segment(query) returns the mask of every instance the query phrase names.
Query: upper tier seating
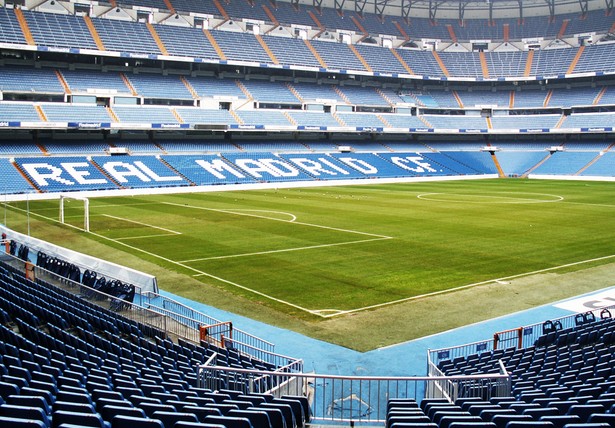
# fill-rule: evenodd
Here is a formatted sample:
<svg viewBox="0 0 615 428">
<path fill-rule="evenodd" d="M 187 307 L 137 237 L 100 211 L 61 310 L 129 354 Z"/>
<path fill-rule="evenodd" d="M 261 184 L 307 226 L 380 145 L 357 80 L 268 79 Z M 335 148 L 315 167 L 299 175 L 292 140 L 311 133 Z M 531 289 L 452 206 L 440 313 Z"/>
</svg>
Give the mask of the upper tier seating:
<svg viewBox="0 0 615 428">
<path fill-rule="evenodd" d="M 161 54 L 160 50 L 155 42 L 146 26 L 146 24 L 99 18 L 93 18 L 92 21 L 101 40 L 107 50 L 138 53 L 145 54 Z"/>
<path fill-rule="evenodd" d="M 12 9 L 4 8 L 0 8 L 0 42 L 9 43 L 25 44 L 26 42 L 25 37 Z"/>
<path fill-rule="evenodd" d="M 96 44 L 91 35 L 83 18 L 71 15 L 65 15 L 45 13 L 24 10 L 23 13 L 35 41 L 38 45 L 71 48 L 97 49 Z"/>
</svg>

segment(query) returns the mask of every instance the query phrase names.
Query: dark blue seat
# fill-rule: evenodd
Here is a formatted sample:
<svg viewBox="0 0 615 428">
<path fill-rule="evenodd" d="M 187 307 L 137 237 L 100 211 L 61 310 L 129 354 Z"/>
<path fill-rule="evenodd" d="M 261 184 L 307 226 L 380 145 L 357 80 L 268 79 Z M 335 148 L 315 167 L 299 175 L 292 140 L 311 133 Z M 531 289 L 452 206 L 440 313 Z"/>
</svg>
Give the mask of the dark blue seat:
<svg viewBox="0 0 615 428">
<path fill-rule="evenodd" d="M 269 417 L 272 428 L 285 428 L 285 423 L 284 416 L 281 410 L 274 408 L 267 408 L 262 406 L 260 407 L 252 407 L 246 410 L 264 411 Z"/>
<path fill-rule="evenodd" d="M 250 422 L 247 418 L 239 418 L 227 416 L 208 416 L 204 421 L 204 423 L 211 424 L 222 425 L 226 428 L 253 428 Z"/>
<path fill-rule="evenodd" d="M 75 403 L 63 401 L 56 401 L 52 407 L 53 411 L 59 410 L 71 412 L 82 413 L 97 413 L 93 404 L 81 403 Z"/>
<path fill-rule="evenodd" d="M 440 428 L 448 428 L 454 423 L 465 423 L 476 422 L 480 423 L 484 422 L 480 417 L 468 415 L 463 416 L 448 414 L 441 417 L 437 423 Z"/>
<path fill-rule="evenodd" d="M 269 417 L 266 413 L 262 411 L 250 410 L 233 410 L 227 415 L 230 417 L 247 418 L 250 422 L 253 428 L 272 428 L 271 423 Z"/>
<path fill-rule="evenodd" d="M 52 428 L 57 428 L 63 424 L 70 424 L 79 425 L 83 427 L 96 428 L 107 428 L 111 426 L 104 422 L 102 418 L 99 414 L 85 413 L 77 413 L 61 410 L 53 411 L 52 420 Z"/>
<path fill-rule="evenodd" d="M 12 417 L 0 416 L 0 426 L 4 428 L 45 428 L 47 427 L 42 421 Z"/>
<path fill-rule="evenodd" d="M 615 414 L 611 413 L 597 413 L 591 415 L 588 420 L 589 423 L 596 423 L 600 422 L 601 423 L 605 422 L 611 424 L 611 426 L 615 426 Z"/>
<path fill-rule="evenodd" d="M 110 422 L 116 415 L 130 416 L 138 418 L 147 418 L 143 410 L 138 408 L 122 406 L 108 405 L 104 405 L 100 411 L 103 420 Z"/>
<path fill-rule="evenodd" d="M 518 421 L 532 421 L 532 417 L 528 415 L 512 414 L 514 415 L 503 414 L 499 414 L 492 417 L 491 422 L 495 423 L 497 428 L 507 428 L 508 423 Z"/>
<path fill-rule="evenodd" d="M 604 413 L 604 408 L 600 405 L 591 405 L 577 404 L 579 405 L 574 405 L 569 408 L 566 414 L 571 415 L 576 415 L 580 417 L 582 423 L 587 422 L 590 416 L 595 413 Z"/>
<path fill-rule="evenodd" d="M 8 404 L 4 404 L 0 406 L 0 416 L 25 419 L 29 419 L 43 422 L 45 426 L 50 426 L 50 421 L 48 415 L 39 407 L 32 407 Z"/>
<path fill-rule="evenodd" d="M 506 426 L 506 428 L 554 428 L 554 426 L 551 422 L 545 421 L 510 421 Z"/>
<path fill-rule="evenodd" d="M 496 427 L 494 423 L 490 422 L 486 422 L 482 421 L 484 422 L 454 422 L 449 425 L 449 428 L 494 428 Z"/>
<path fill-rule="evenodd" d="M 142 409 L 145 413 L 147 416 L 151 418 L 153 414 L 157 411 L 160 411 L 175 412 L 176 410 L 173 406 L 160 404 L 143 402 L 138 407 Z"/>
<path fill-rule="evenodd" d="M 111 427 L 114 428 L 165 428 L 162 421 L 155 419 L 143 418 L 139 418 L 130 416 L 118 415 L 113 418 L 111 422 Z"/>
<path fill-rule="evenodd" d="M 223 425 L 198 422 L 192 422 L 180 421 L 175 424 L 173 428 L 225 428 L 225 426 Z"/>
<path fill-rule="evenodd" d="M 558 415 L 554 416 L 542 416 L 539 421 L 547 421 L 552 423 L 557 428 L 563 428 L 565 425 L 570 424 L 581 423 L 581 419 L 575 415 Z"/>
<path fill-rule="evenodd" d="M 155 411 L 150 418 L 157 419 L 162 421 L 165 427 L 173 427 L 176 422 L 180 421 L 195 422 L 199 422 L 195 414 L 189 413 L 178 412 L 160 411 Z"/>
<path fill-rule="evenodd" d="M 39 396 L 12 395 L 6 399 L 6 403 L 9 404 L 30 407 L 37 407 L 42 409 L 45 414 L 50 414 L 51 412 L 50 407 L 44 398 Z"/>
</svg>

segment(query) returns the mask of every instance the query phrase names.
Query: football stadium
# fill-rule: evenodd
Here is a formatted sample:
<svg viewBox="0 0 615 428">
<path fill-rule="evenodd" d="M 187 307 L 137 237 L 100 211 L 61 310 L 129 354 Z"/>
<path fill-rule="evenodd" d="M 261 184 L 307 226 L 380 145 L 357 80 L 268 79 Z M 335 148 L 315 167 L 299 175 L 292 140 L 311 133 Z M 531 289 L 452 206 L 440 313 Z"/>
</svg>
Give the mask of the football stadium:
<svg viewBox="0 0 615 428">
<path fill-rule="evenodd" d="M 391 428 L 594 428 L 615 426 L 615 88 L 615 18 L 613 0 L 0 0 L 0 428 L 302 428 L 310 426 L 365 426 Z"/>
</svg>

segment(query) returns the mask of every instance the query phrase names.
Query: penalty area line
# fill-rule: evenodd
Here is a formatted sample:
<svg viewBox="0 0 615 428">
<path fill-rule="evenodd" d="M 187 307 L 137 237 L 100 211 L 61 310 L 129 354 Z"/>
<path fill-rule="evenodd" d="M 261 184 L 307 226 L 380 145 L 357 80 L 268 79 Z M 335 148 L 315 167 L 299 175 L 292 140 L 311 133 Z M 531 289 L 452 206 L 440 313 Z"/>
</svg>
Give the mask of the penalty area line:
<svg viewBox="0 0 615 428">
<path fill-rule="evenodd" d="M 262 255 L 307 250 L 355 244 L 391 239 L 394 239 L 390 237 L 383 237 L 379 238 L 375 238 L 362 240 L 341 242 L 337 243 L 325 244 L 301 247 L 290 248 L 257 252 L 236 254 L 230 255 L 209 257 L 187 260 L 182 260 L 181 263 L 188 263 L 204 261 L 224 259 Z"/>
<path fill-rule="evenodd" d="M 168 232 L 173 235 L 181 235 L 182 233 L 161 227 L 137 221 L 111 215 L 107 214 L 102 214 L 102 216 L 103 216 L 114 219 L 131 223 L 143 226 Z M 123 239 L 131 239 L 129 238 L 120 238 Z"/>
<path fill-rule="evenodd" d="M 291 216 L 292 220 L 287 220 L 259 215 L 239 212 L 237 212 L 242 210 L 215 209 L 213 208 L 202 207 L 185 204 L 166 202 L 161 202 L 164 204 L 180 207 L 225 213 L 243 216 L 260 218 L 268 220 L 277 221 L 299 225 L 337 231 L 374 237 L 384 239 L 391 239 L 393 237 L 365 232 L 334 227 L 308 223 L 295 221 L 296 217 L 292 214 L 288 213 L 276 212 Z M 248 210 L 251 211 L 261 211 L 259 210 Z"/>
</svg>

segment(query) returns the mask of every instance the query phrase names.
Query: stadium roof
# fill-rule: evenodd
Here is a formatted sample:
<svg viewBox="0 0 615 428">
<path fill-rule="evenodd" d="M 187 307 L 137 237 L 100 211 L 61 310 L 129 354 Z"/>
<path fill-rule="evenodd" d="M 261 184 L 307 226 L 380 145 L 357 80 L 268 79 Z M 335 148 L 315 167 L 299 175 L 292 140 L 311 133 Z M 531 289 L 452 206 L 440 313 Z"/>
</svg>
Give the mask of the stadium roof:
<svg viewBox="0 0 615 428">
<path fill-rule="evenodd" d="M 484 17 L 496 11 L 499 17 L 510 17 L 551 15 L 567 13 L 583 13 L 589 10 L 604 9 L 610 10 L 613 6 L 613 0 L 472 0 L 468 1 L 464 0 L 278 0 L 302 5 L 340 9 L 362 12 L 406 17 L 419 16 L 427 16 L 433 18 L 440 16 L 460 18 L 469 17 L 465 15 L 466 10 L 477 17 Z"/>
</svg>

